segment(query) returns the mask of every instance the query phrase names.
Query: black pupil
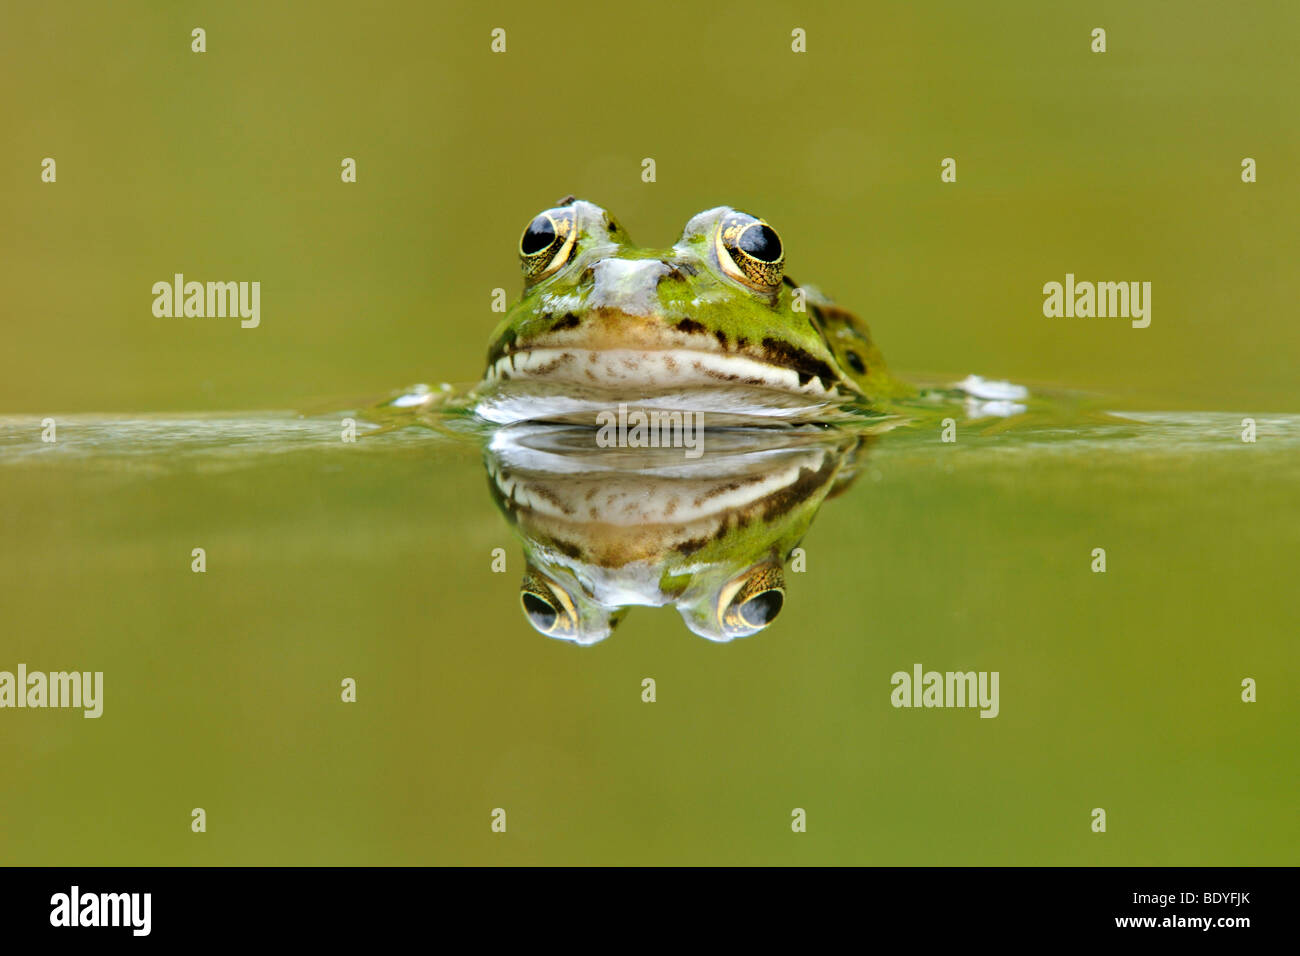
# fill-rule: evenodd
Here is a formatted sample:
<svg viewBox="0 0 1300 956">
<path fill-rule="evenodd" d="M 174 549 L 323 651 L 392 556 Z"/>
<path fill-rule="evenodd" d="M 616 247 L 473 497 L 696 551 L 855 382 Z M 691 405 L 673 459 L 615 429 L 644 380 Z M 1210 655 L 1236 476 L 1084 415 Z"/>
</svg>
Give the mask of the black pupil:
<svg viewBox="0 0 1300 956">
<path fill-rule="evenodd" d="M 554 242 L 556 235 L 552 221 L 546 215 L 539 215 L 527 227 L 521 242 L 521 250 L 526 255 L 533 255 L 544 250 Z"/>
<path fill-rule="evenodd" d="M 782 253 L 781 241 L 775 231 L 765 224 L 760 223 L 745 229 L 740 235 L 738 244 L 741 249 L 754 258 L 760 261 L 770 263 L 778 261 L 781 257 Z"/>
<path fill-rule="evenodd" d="M 777 616 L 783 604 L 783 593 L 778 590 L 767 590 L 746 601 L 740 608 L 741 617 L 752 627 L 761 627 L 767 625 Z"/>
<path fill-rule="evenodd" d="M 852 369 L 859 374 L 865 373 L 865 366 L 860 356 L 856 352 L 850 351 L 847 354 L 847 360 Z"/>
<path fill-rule="evenodd" d="M 554 625 L 557 615 L 555 609 L 543 600 L 532 594 L 525 594 L 523 598 L 524 607 L 530 619 L 539 627 L 544 630 L 548 630 Z"/>
</svg>

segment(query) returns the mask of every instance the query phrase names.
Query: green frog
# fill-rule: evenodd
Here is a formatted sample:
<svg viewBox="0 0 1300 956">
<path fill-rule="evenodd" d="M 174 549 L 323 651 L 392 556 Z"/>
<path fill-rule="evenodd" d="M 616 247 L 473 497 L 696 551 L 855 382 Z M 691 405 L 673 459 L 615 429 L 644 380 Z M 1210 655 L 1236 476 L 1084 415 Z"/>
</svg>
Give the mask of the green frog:
<svg viewBox="0 0 1300 956">
<path fill-rule="evenodd" d="M 538 405 L 548 406 L 550 416 L 571 421 L 590 420 L 590 411 L 619 401 L 643 407 L 701 409 L 706 415 L 789 421 L 824 419 L 828 412 L 852 404 L 877 405 L 910 391 L 890 374 L 864 322 L 790 279 L 784 272 L 785 250 L 778 233 L 764 220 L 728 207 L 716 207 L 691 217 L 677 242 L 667 250 L 640 249 L 608 212 L 591 202 L 569 199 L 536 215 L 523 230 L 518 249 L 525 283 L 523 295 L 492 333 L 478 405 L 479 414 L 497 422 L 537 417 Z"/>
<path fill-rule="evenodd" d="M 467 393 L 418 387 L 370 411 L 390 427 L 419 422 L 454 431 L 464 422 L 481 434 L 493 495 L 522 540 L 528 569 L 521 590 L 521 606 L 531 625 L 546 635 L 588 645 L 604 639 L 632 605 L 675 605 L 693 632 L 720 642 L 755 633 L 770 624 L 785 603 L 784 567 L 824 499 L 851 482 L 858 450 L 875 433 L 965 400 L 967 418 L 1020 414 L 1023 388 L 971 377 L 951 390 L 916 390 L 893 377 L 863 320 L 785 274 L 785 246 L 775 229 L 761 218 L 722 205 L 696 214 L 669 249 L 641 249 L 606 210 L 572 196 L 531 218 L 518 243 L 524 291 L 491 335 L 483 379 Z M 658 447 L 654 437 L 682 439 L 680 448 Z"/>
<path fill-rule="evenodd" d="M 696 411 L 710 426 L 820 422 L 883 412 L 900 399 L 914 398 L 917 392 L 891 375 L 865 323 L 811 287 L 799 285 L 785 273 L 785 246 L 775 229 L 763 219 L 722 205 L 693 216 L 671 249 L 646 249 L 635 245 L 621 225 L 602 207 L 570 197 L 536 215 L 524 228 L 518 247 L 525 290 L 491 334 L 484 376 L 478 386 L 463 398 L 425 388 L 398 397 L 390 407 L 466 407 L 494 425 L 533 420 L 592 425 L 595 415 L 620 403 L 645 410 Z"/>
</svg>

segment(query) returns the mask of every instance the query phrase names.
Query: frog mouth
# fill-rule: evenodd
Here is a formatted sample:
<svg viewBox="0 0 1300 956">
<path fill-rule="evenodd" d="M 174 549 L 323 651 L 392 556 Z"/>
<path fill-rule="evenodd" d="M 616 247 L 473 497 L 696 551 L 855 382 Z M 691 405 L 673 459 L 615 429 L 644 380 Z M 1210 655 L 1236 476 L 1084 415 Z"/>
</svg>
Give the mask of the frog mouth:
<svg viewBox="0 0 1300 956">
<path fill-rule="evenodd" d="M 648 349 L 640 348 L 588 349 L 555 347 L 521 350 L 499 357 L 487 371 L 488 383 L 504 388 L 508 382 L 546 383 L 558 387 L 639 398 L 650 395 L 724 387 L 774 392 L 816 402 L 840 401 L 853 395 L 829 374 L 767 362 L 751 356 L 685 348 Z"/>
</svg>

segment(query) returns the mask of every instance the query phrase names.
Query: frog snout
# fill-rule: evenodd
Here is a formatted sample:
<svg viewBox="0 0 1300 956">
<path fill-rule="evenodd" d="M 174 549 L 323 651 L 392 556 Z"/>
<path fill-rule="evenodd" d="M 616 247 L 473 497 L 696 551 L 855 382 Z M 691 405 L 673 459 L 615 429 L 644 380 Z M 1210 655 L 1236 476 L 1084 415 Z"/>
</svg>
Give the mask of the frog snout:
<svg viewBox="0 0 1300 956">
<path fill-rule="evenodd" d="M 629 315 L 650 316 L 658 310 L 659 304 L 657 289 L 660 282 L 672 270 L 662 261 L 654 259 L 632 260 L 608 258 L 596 263 L 593 268 L 594 284 L 587 304 L 596 308 L 617 309 Z"/>
</svg>

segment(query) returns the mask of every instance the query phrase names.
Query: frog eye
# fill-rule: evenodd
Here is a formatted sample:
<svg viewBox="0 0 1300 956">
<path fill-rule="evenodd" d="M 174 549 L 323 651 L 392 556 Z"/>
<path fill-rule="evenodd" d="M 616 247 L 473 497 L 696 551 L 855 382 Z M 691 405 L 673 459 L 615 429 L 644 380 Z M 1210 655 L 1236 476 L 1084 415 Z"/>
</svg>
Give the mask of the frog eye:
<svg viewBox="0 0 1300 956">
<path fill-rule="evenodd" d="M 544 580 L 536 574 L 530 573 L 523 580 L 520 590 L 521 607 L 530 624 L 539 632 L 548 636 L 571 639 L 577 632 L 578 626 L 577 616 L 572 602 L 562 589 Z"/>
<path fill-rule="evenodd" d="M 611 609 L 597 603 L 576 589 L 571 591 L 548 575 L 530 567 L 525 576 L 520 589 L 521 608 L 532 627 L 543 635 L 584 645 L 594 644 L 608 637 L 628 613 L 626 607 Z"/>
<path fill-rule="evenodd" d="M 761 291 L 772 292 L 780 285 L 783 276 L 784 250 L 779 235 L 766 222 L 743 213 L 732 212 L 720 221 L 716 236 L 717 256 L 722 270 L 732 278 Z"/>
<path fill-rule="evenodd" d="M 719 596 L 719 622 L 728 638 L 750 635 L 768 626 L 780 612 L 784 602 L 784 578 L 780 565 L 760 565 L 749 570 L 722 589 Z"/>
<path fill-rule="evenodd" d="M 520 239 L 519 250 L 522 269 L 526 282 L 536 282 L 554 273 L 567 261 L 572 251 L 578 230 L 573 206 L 561 206 L 541 212 L 526 226 Z"/>
</svg>

